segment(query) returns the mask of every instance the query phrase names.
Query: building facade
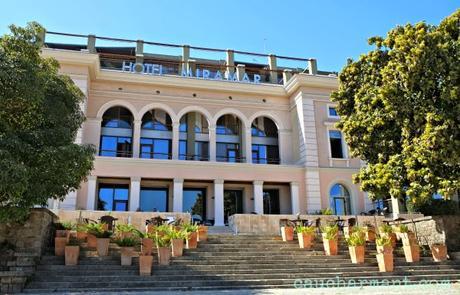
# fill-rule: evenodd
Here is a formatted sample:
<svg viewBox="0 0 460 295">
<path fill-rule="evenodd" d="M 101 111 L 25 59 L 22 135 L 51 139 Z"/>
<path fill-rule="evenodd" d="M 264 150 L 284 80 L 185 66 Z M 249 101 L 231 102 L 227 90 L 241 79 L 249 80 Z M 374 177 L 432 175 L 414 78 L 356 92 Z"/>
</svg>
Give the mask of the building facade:
<svg viewBox="0 0 460 295">
<path fill-rule="evenodd" d="M 280 67 L 280 57 L 268 54 L 265 65 L 238 61 L 236 51 L 225 50 L 223 60 L 213 60 L 193 57 L 193 47 L 180 46 L 181 55 L 175 56 L 143 52 L 147 42 L 139 41 L 132 47 L 96 47 L 96 37 L 88 36 L 86 45 L 46 43 L 41 54 L 59 60 L 62 72 L 70 77 L 86 96 L 81 108 L 87 118 L 78 134 L 76 142 L 95 145 L 97 152 L 94 169 L 78 190 L 69 194 L 63 202 L 51 202 L 54 209 L 77 210 L 190 212 L 195 220 L 223 226 L 233 213 L 280 214 L 314 213 L 329 207 L 337 214 L 358 214 L 371 208 L 372 204 L 358 186 L 352 183 L 352 175 L 358 171 L 362 163 L 357 159 L 350 158 L 343 136 L 335 126 L 338 117 L 329 95 L 339 86 L 336 75 L 316 70 L 316 60 L 304 60 L 308 70 Z"/>
</svg>

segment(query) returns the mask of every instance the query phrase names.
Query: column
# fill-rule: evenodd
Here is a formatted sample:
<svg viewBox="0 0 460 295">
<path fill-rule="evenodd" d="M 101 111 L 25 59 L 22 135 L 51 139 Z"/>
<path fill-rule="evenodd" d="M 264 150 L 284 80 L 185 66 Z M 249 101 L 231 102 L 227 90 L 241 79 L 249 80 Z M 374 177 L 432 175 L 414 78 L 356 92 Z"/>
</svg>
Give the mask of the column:
<svg viewBox="0 0 460 295">
<path fill-rule="evenodd" d="M 136 120 L 134 121 L 133 136 L 132 140 L 133 142 L 133 150 L 132 152 L 133 158 L 139 158 L 140 148 L 141 127 L 142 122 L 141 120 Z"/>
<path fill-rule="evenodd" d="M 185 73 L 187 73 L 189 69 L 188 61 L 190 57 L 190 46 L 188 45 L 183 45 L 182 52 L 182 62 L 179 68 L 179 75 L 181 75 L 185 70 Z"/>
<path fill-rule="evenodd" d="M 215 179 L 217 180 L 214 180 L 214 217 L 215 221 L 214 222 L 214 226 L 224 226 L 224 180 L 219 179 Z"/>
<path fill-rule="evenodd" d="M 252 163 L 252 143 L 251 128 L 249 127 L 244 129 L 243 139 L 244 137 L 243 143 L 244 155 L 242 155 L 246 158 L 245 161 L 247 163 Z"/>
<path fill-rule="evenodd" d="M 285 69 L 283 72 L 283 84 L 286 85 L 288 81 L 292 78 L 292 70 L 288 69 Z"/>
<path fill-rule="evenodd" d="M 216 160 L 216 130 L 215 126 L 211 126 L 207 129 L 209 129 L 209 153 L 210 161 L 215 162 Z"/>
<path fill-rule="evenodd" d="M 233 74 L 235 70 L 234 65 L 235 67 L 234 60 L 234 51 L 230 49 L 227 49 L 226 56 L 226 67 L 227 65 L 226 72 L 226 78 L 233 76 Z"/>
<path fill-rule="evenodd" d="M 309 59 L 308 64 L 308 68 L 310 76 L 311 75 L 316 75 L 317 73 L 317 63 L 316 59 Z"/>
<path fill-rule="evenodd" d="M 269 54 L 268 58 L 269 62 L 270 74 L 270 82 L 273 83 L 277 84 L 278 82 L 277 64 L 276 55 L 273 54 Z"/>
<path fill-rule="evenodd" d="M 183 179 L 177 178 L 176 177 L 173 181 L 173 212 L 183 212 Z"/>
<path fill-rule="evenodd" d="M 320 178 L 318 169 L 312 168 L 308 168 L 305 175 L 306 179 L 306 186 L 307 208 L 307 212 L 312 214 L 322 209 L 321 199 Z M 329 192 L 325 192 L 323 193 L 329 194 Z"/>
<path fill-rule="evenodd" d="M 129 211 L 136 211 L 139 209 L 140 205 L 140 194 L 141 178 L 136 176 L 135 177 L 131 177 L 130 189 L 129 204 Z"/>
<path fill-rule="evenodd" d="M 89 53 L 95 54 L 97 53 L 96 48 L 96 36 L 94 35 L 88 35 L 87 42 L 87 49 Z"/>
<path fill-rule="evenodd" d="M 399 217 L 400 211 L 400 203 L 398 198 L 391 197 L 391 202 L 393 215 L 393 219 L 397 219 Z"/>
<path fill-rule="evenodd" d="M 297 182 L 292 182 L 290 183 L 291 197 L 291 202 L 292 214 L 296 214 L 300 213 L 300 209 L 299 190 L 299 183 Z"/>
<path fill-rule="evenodd" d="M 136 45 L 136 63 L 138 63 L 143 64 L 144 60 L 144 41 L 142 40 L 137 40 Z"/>
<path fill-rule="evenodd" d="M 86 209 L 89 210 L 95 210 L 96 200 L 96 192 L 97 176 L 90 175 L 92 176 L 88 176 L 87 183 L 87 202 Z"/>
<path fill-rule="evenodd" d="M 279 156 L 280 164 L 290 164 L 292 161 L 292 154 L 291 150 L 292 146 L 292 140 L 290 131 L 286 130 L 280 130 L 282 129 L 278 130 L 278 142 Z"/>
<path fill-rule="evenodd" d="M 245 73 L 245 65 L 241 64 L 238 64 L 236 68 L 236 73 L 238 81 L 243 81 L 243 80 Z"/>
<path fill-rule="evenodd" d="M 263 181 L 255 181 L 253 182 L 254 198 L 254 211 L 258 214 L 262 214 L 264 213 L 263 208 Z"/>
<path fill-rule="evenodd" d="M 174 122 L 173 124 L 172 143 L 172 159 L 177 160 L 179 159 L 179 135 L 180 137 L 179 126 L 180 126 L 179 122 Z"/>
</svg>

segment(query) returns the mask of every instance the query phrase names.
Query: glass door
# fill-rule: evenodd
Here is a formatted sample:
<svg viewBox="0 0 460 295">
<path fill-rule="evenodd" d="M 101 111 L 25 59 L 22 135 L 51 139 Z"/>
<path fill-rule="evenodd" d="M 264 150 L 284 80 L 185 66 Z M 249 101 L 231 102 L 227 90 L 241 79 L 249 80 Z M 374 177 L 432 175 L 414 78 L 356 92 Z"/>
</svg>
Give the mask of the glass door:
<svg viewBox="0 0 460 295">
<path fill-rule="evenodd" d="M 228 224 L 228 217 L 235 214 L 242 213 L 243 213 L 243 191 L 241 190 L 225 190 L 224 193 L 224 220 L 225 224 Z"/>
<path fill-rule="evenodd" d="M 280 190 L 274 189 L 269 189 L 263 191 L 264 214 L 280 214 L 279 192 L 279 191 Z"/>
<path fill-rule="evenodd" d="M 191 213 L 192 217 L 192 221 L 195 222 L 202 223 L 206 221 L 206 189 L 184 188 L 183 193 L 183 212 L 187 212 Z"/>
</svg>

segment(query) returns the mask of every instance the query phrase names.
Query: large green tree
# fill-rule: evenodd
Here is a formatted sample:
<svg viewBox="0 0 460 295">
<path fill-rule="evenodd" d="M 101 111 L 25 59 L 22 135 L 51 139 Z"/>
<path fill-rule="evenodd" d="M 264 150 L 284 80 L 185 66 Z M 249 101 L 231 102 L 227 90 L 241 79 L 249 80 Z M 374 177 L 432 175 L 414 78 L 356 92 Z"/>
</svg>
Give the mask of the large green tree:
<svg viewBox="0 0 460 295">
<path fill-rule="evenodd" d="M 84 95 L 69 77 L 59 74 L 57 60 L 40 57 L 40 34 L 44 29 L 36 23 L 31 23 L 25 28 L 10 26 L 11 34 L 0 37 L 0 222 L 24 220 L 32 206 L 47 204 L 47 198 L 63 199 L 68 192 L 76 188 L 93 167 L 94 147 L 87 145 L 74 144 L 76 134 L 85 118 L 78 105 L 83 101 Z"/>
<path fill-rule="evenodd" d="M 412 25 L 399 26 L 389 32 L 386 37 L 374 37 L 369 39 L 369 45 L 375 45 L 375 49 L 363 55 L 356 61 L 350 60 L 339 76 L 340 87 L 331 97 L 338 105 L 337 110 L 340 116 L 338 126 L 343 132 L 350 149 L 351 156 L 360 158 L 367 163 L 354 178 L 373 200 L 390 196 L 408 200 L 414 204 L 422 204 L 430 200 L 433 194 L 438 192 L 449 199 L 460 187 L 460 10 L 443 20 L 439 26 L 429 25 L 423 22 Z"/>
</svg>

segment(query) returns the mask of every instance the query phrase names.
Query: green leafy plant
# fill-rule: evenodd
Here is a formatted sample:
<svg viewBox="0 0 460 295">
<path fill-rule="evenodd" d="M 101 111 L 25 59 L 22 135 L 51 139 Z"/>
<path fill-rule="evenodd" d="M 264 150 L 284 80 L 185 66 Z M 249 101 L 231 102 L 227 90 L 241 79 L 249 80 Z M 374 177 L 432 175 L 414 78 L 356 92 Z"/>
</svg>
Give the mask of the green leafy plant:
<svg viewBox="0 0 460 295">
<path fill-rule="evenodd" d="M 189 233 L 194 232 L 196 232 L 198 229 L 198 225 L 196 224 L 184 224 L 183 227 L 184 230 Z"/>
<path fill-rule="evenodd" d="M 314 234 L 316 229 L 314 226 L 296 226 L 295 230 L 297 233 Z"/>
<path fill-rule="evenodd" d="M 126 237 L 122 239 L 119 239 L 115 240 L 115 243 L 120 247 L 133 247 L 137 245 L 137 240 L 134 238 L 130 237 Z"/>
<path fill-rule="evenodd" d="M 156 234 L 153 238 L 154 241 L 158 248 L 159 247 L 170 247 L 171 245 L 171 239 L 170 235 L 164 234 L 166 235 L 160 235 Z"/>
<path fill-rule="evenodd" d="M 116 230 L 120 232 L 126 233 L 130 232 L 134 232 L 135 228 L 133 225 L 129 224 L 117 224 L 116 226 Z"/>
<path fill-rule="evenodd" d="M 182 229 L 180 230 L 173 229 L 169 234 L 170 238 L 173 239 L 186 239 L 188 236 L 188 232 Z"/>
<path fill-rule="evenodd" d="M 366 230 L 364 227 L 358 226 L 353 226 L 351 229 L 351 230 L 350 234 L 354 233 L 358 233 L 363 234 L 367 231 Z"/>
<path fill-rule="evenodd" d="M 105 230 L 103 224 L 99 223 L 91 223 L 87 225 L 87 231 L 88 233 L 93 235 L 97 237 L 95 238 L 109 238 L 111 237 L 113 233 L 110 231 Z"/>
<path fill-rule="evenodd" d="M 400 224 L 397 228 L 397 231 L 400 233 L 408 233 L 409 231 L 409 230 L 408 226 L 404 224 Z"/>
<path fill-rule="evenodd" d="M 86 232 L 88 231 L 87 224 L 77 224 L 76 227 L 76 231 L 79 232 Z"/>
<path fill-rule="evenodd" d="M 332 240 L 337 238 L 338 232 L 338 226 L 336 225 L 326 225 L 321 228 L 321 230 L 323 234 L 323 238 L 328 240 Z"/>
<path fill-rule="evenodd" d="M 322 216 L 323 215 L 333 215 L 333 211 L 332 209 L 328 207 L 329 208 L 323 209 L 320 210 Z"/>
<path fill-rule="evenodd" d="M 358 232 L 353 232 L 346 240 L 348 245 L 351 246 L 361 246 L 365 245 L 366 240 L 365 239 L 361 232 L 357 231 Z"/>
<path fill-rule="evenodd" d="M 379 246 L 388 246 L 392 244 L 392 242 L 390 238 L 386 236 L 378 236 L 376 239 L 376 244 Z"/>
<path fill-rule="evenodd" d="M 393 233 L 393 229 L 392 226 L 391 226 L 387 224 L 382 224 L 381 226 L 380 224 L 379 231 L 381 233 L 389 234 Z"/>
</svg>

